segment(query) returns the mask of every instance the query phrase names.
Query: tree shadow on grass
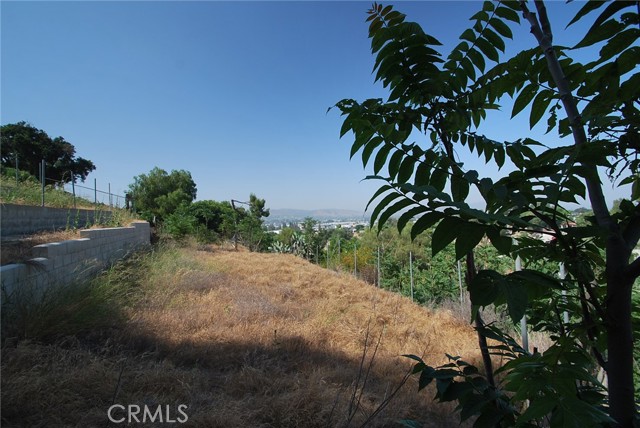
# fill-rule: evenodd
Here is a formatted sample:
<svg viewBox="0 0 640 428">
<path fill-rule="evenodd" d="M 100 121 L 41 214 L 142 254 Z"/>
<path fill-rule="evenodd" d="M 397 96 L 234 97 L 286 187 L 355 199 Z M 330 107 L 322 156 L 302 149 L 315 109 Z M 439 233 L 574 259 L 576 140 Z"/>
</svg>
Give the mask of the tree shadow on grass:
<svg viewBox="0 0 640 428">
<path fill-rule="evenodd" d="M 154 412 L 159 405 L 176 415 L 178 405 L 185 404 L 189 420 L 180 426 L 212 427 L 357 427 L 365 423 L 373 427 L 400 426 L 399 419 L 415 419 L 429 426 L 459 426 L 456 418 L 451 416 L 451 407 L 432 405 L 430 395 L 418 394 L 414 379 L 410 379 L 386 408 L 369 421 L 371 416 L 402 382 L 408 365 L 375 357 L 370 365 L 374 347 L 368 349 L 364 359 L 355 361 L 339 350 L 317 345 L 302 337 L 274 337 L 272 343 L 226 342 L 184 340 L 172 343 L 139 331 L 110 330 L 47 343 L 22 342 L 16 347 L 2 349 L 2 425 L 7 427 L 30 426 L 123 426 L 108 422 L 107 411 L 112 404 L 147 406 Z M 146 424 L 124 424 L 128 426 L 167 426 L 147 420 Z"/>
</svg>

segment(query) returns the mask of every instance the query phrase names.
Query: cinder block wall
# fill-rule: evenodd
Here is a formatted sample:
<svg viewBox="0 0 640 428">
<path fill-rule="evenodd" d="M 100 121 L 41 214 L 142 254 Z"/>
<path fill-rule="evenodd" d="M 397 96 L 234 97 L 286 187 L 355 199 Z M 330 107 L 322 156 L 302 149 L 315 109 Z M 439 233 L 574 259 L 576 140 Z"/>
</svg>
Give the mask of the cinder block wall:
<svg viewBox="0 0 640 428">
<path fill-rule="evenodd" d="M 107 221 L 111 218 L 111 212 L 107 211 L 80 209 L 67 209 L 9 204 L 0 204 L 0 236 L 12 236 L 28 234 L 48 230 L 56 230 L 68 228 L 81 228 L 88 227 L 97 223 L 103 223 Z"/>
<path fill-rule="evenodd" d="M 138 221 L 128 227 L 84 230 L 80 231 L 81 239 L 44 244 L 33 247 L 32 251 L 34 258 L 23 264 L 13 264 L 0 267 L 0 280 L 2 287 L 2 298 L 10 303 L 18 293 L 42 294 L 46 287 L 55 284 L 63 285 L 72 282 L 89 278 L 119 259 L 136 250 L 150 245 L 150 226 L 148 222 Z"/>
</svg>

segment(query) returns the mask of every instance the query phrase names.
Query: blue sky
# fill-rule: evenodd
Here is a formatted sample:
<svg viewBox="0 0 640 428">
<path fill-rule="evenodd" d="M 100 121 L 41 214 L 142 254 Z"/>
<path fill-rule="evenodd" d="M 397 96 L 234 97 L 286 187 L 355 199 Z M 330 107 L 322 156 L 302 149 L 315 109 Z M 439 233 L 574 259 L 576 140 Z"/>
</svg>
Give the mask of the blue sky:
<svg viewBox="0 0 640 428">
<path fill-rule="evenodd" d="M 349 162 L 350 136 L 339 139 L 341 121 L 338 110 L 326 110 L 342 98 L 362 99 L 385 96 L 384 90 L 373 82 L 372 67 L 375 59 L 370 52 L 365 17 L 371 2 L 125 2 L 1 2 L 1 124 L 24 120 L 54 136 L 62 136 L 77 147 L 77 155 L 91 160 L 98 166 L 85 183 L 97 182 L 99 188 L 123 194 L 136 175 L 149 172 L 155 165 L 166 170 L 183 169 L 190 171 L 198 187 L 198 199 L 247 199 L 251 191 L 267 201 L 270 208 L 338 208 L 362 211 L 379 184 L 360 181 L 366 174 L 357 156 Z M 474 1 L 393 2 L 398 9 L 448 46 L 452 46 L 482 3 Z M 526 114 L 510 124 L 500 114 L 493 118 L 492 136 L 498 140 L 522 137 L 522 130 L 528 131 Z M 561 32 L 577 7 L 554 2 L 549 5 L 552 17 L 564 25 L 556 25 L 556 42 L 570 44 L 576 32 Z M 532 46 L 535 41 L 524 26 L 516 29 L 513 50 Z"/>
</svg>

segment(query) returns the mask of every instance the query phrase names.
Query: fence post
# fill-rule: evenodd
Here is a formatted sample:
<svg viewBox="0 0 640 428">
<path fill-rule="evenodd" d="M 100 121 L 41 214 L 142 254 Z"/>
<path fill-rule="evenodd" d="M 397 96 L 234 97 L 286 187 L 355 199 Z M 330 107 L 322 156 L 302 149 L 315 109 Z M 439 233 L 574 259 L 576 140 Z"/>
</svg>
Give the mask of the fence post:
<svg viewBox="0 0 640 428">
<path fill-rule="evenodd" d="M 15 153 L 15 170 L 16 186 L 18 186 L 19 182 L 18 162 L 18 155 L 19 154 Z"/>
<path fill-rule="evenodd" d="M 380 279 L 381 277 L 380 258 L 380 246 L 378 246 L 377 249 L 377 285 L 380 289 L 381 285 Z"/>
<path fill-rule="evenodd" d="M 412 266 L 413 264 L 412 259 L 413 259 L 412 255 L 412 251 L 411 250 L 409 254 L 410 268 L 410 281 L 411 291 L 411 295 L 412 303 L 414 300 L 414 285 L 413 270 Z"/>
<path fill-rule="evenodd" d="M 42 207 L 46 206 L 45 205 L 45 161 L 43 158 L 41 161 L 40 171 L 41 175 L 41 181 L 42 201 Z"/>
<path fill-rule="evenodd" d="M 521 320 L 521 326 L 522 346 L 524 350 L 528 352 L 529 348 L 528 339 L 527 318 L 525 313 Z M 520 256 L 516 256 L 515 269 L 517 271 L 522 271 L 522 261 Z"/>
<path fill-rule="evenodd" d="M 564 263 L 560 263 L 559 269 L 559 275 L 561 280 L 564 280 L 567 276 L 565 267 Z M 563 313 L 563 318 L 564 324 L 569 324 L 569 315 L 566 309 Z M 563 301 L 565 305 L 567 302 L 566 294 L 566 290 L 562 290 Z"/>
<path fill-rule="evenodd" d="M 111 208 L 113 204 L 112 203 L 112 199 L 111 188 L 110 183 L 108 183 L 108 187 L 109 201 L 109 205 Z"/>
<path fill-rule="evenodd" d="M 97 179 L 94 178 L 94 209 L 97 210 Z"/>
<path fill-rule="evenodd" d="M 326 263 L 326 267 L 327 271 L 329 269 L 330 251 L 330 240 L 328 240 L 327 245 L 327 250 Z"/>
<path fill-rule="evenodd" d="M 76 209 L 76 201 L 75 182 L 75 177 L 72 173 L 71 178 L 72 178 L 71 182 L 72 186 L 73 202 L 74 209 Z"/>
<path fill-rule="evenodd" d="M 357 241 L 354 241 L 354 275 L 357 279 Z"/>
<path fill-rule="evenodd" d="M 463 306 L 464 302 L 464 291 L 462 282 L 461 265 L 461 261 L 457 259 L 457 265 L 458 279 L 460 295 L 460 301 L 461 307 Z"/>
</svg>

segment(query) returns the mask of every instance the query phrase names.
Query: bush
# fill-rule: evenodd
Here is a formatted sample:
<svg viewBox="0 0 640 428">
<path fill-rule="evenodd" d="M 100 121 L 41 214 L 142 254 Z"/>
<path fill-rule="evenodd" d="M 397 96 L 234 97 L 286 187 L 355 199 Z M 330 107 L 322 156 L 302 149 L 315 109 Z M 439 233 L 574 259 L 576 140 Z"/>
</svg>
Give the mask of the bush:
<svg viewBox="0 0 640 428">
<path fill-rule="evenodd" d="M 178 209 L 177 211 L 168 216 L 162 225 L 162 231 L 175 239 L 182 239 L 189 235 L 195 235 L 197 228 L 197 219 L 193 216 L 189 214 L 183 209 Z"/>
<path fill-rule="evenodd" d="M 0 173 L 2 177 L 11 180 L 15 180 L 16 176 L 16 169 L 4 166 L 5 165 L 0 165 Z M 18 182 L 30 182 L 37 183 L 38 179 L 26 171 L 18 170 Z"/>
</svg>

